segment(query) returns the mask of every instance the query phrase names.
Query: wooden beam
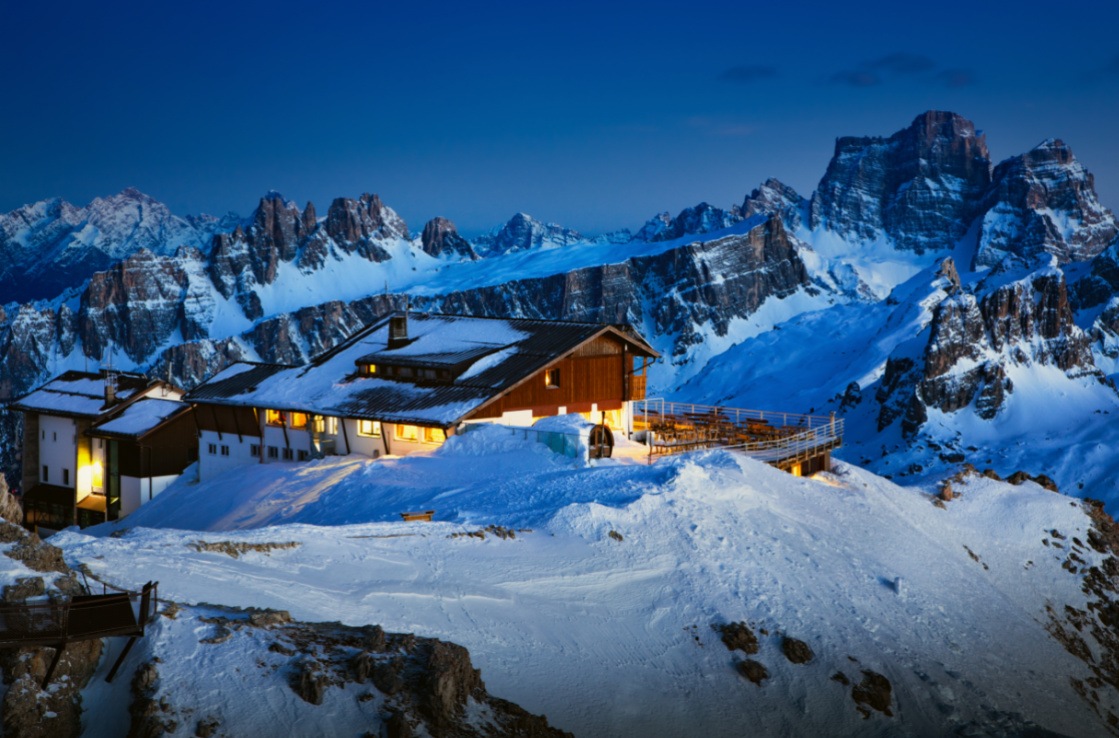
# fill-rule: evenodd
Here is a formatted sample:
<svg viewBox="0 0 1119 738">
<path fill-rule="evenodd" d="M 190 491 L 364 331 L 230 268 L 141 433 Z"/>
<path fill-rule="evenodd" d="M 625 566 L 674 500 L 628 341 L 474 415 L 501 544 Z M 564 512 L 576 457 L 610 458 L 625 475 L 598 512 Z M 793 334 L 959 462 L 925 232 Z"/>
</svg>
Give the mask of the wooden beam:
<svg viewBox="0 0 1119 738">
<path fill-rule="evenodd" d="M 348 437 L 348 433 L 346 429 L 346 419 L 343 417 L 339 417 L 338 419 L 341 426 L 343 435 L 344 441 L 346 445 L 346 454 L 349 455 L 351 451 L 350 443 Z"/>
<path fill-rule="evenodd" d="M 62 642 L 55 646 L 55 654 L 47 670 L 42 683 L 41 690 L 46 691 L 55 670 L 66 647 L 66 643 Z"/>
<path fill-rule="evenodd" d="M 106 677 L 106 682 L 111 683 L 117 672 L 137 639 L 137 636 L 131 636 L 114 663 L 110 671 Z"/>
</svg>

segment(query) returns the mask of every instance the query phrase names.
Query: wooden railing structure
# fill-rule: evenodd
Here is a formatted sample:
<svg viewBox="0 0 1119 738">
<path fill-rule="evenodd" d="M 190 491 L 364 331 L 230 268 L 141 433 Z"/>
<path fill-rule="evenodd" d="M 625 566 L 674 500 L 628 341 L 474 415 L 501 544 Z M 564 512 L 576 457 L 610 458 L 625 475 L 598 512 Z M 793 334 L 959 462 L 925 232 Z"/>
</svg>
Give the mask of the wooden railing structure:
<svg viewBox="0 0 1119 738">
<path fill-rule="evenodd" d="M 68 597 L 46 596 L 23 602 L 0 604 L 0 649 L 35 647 L 50 647 L 55 649 L 55 655 L 45 675 L 41 688 L 46 689 L 65 648 L 71 642 L 114 636 L 126 636 L 130 638 L 105 680 L 111 681 L 137 638 L 143 635 L 145 626 L 156 614 L 158 603 L 158 583 L 148 582 L 140 592 L 121 590 L 109 592 L 107 585 L 103 585 L 103 593 Z"/>
<path fill-rule="evenodd" d="M 842 445 L 844 421 L 835 417 L 683 403 L 654 398 L 634 403 L 633 427 L 636 434 L 645 439 L 650 454 L 668 454 L 715 446 L 734 449 L 793 473 L 809 472 L 829 468 L 830 451 Z"/>
</svg>

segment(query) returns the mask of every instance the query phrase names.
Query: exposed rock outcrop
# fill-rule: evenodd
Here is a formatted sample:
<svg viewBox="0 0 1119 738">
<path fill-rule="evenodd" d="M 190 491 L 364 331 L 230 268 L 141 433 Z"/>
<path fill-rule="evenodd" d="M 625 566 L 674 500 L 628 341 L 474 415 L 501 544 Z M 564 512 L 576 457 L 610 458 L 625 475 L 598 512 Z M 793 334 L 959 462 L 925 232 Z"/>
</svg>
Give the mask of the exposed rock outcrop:
<svg viewBox="0 0 1119 738">
<path fill-rule="evenodd" d="M 369 735 L 430 735 L 436 738 L 463 738 L 487 736 L 560 737 L 570 735 L 549 725 L 544 717 L 530 714 L 516 705 L 489 694 L 466 649 L 454 643 L 407 634 L 388 634 L 379 626 L 348 626 L 337 623 L 311 623 L 294 621 L 284 612 L 206 607 L 217 614 L 195 616 L 189 609 L 176 617 L 198 620 L 224 633 L 222 640 L 202 639 L 203 648 L 228 649 L 263 690 L 284 685 L 313 710 L 322 710 L 321 720 L 328 720 L 338 699 L 353 699 L 368 704 L 378 691 L 383 704 L 371 715 L 367 726 Z M 130 736 L 154 736 L 199 721 L 190 697 L 161 681 L 162 666 L 157 657 L 138 669 L 133 680 Z M 206 715 L 205 722 L 218 726 L 219 733 L 237 719 L 217 712 Z M 277 724 L 257 729 L 280 731 L 290 726 Z M 337 692 L 348 686 L 347 698 Z M 357 683 L 367 688 L 351 689 Z"/>
<path fill-rule="evenodd" d="M 992 190 L 985 201 L 976 266 L 993 266 L 1008 257 L 1013 257 L 1025 264 L 1032 264 L 1045 255 L 1055 256 L 1060 264 L 1091 259 L 1101 253 L 1119 235 L 1119 228 L 1112 213 L 1100 204 L 1094 189 L 1094 178 L 1075 158 L 1070 148 L 1060 140 L 1050 138 L 1025 154 L 1004 161 L 994 169 Z"/>
<path fill-rule="evenodd" d="M 81 691 L 92 676 L 101 655 L 102 643 L 99 639 L 69 643 L 57 666 L 47 690 L 40 687 L 55 652 L 50 648 L 28 648 L 0 651 L 0 669 L 6 689 L 2 703 L 3 734 L 15 738 L 54 738 L 79 735 L 81 731 Z M 3 551 L 6 555 L 42 575 L 23 578 L 5 587 L 1 599 L 5 603 L 20 603 L 32 597 L 60 598 L 81 593 L 76 577 L 64 563 L 60 550 L 43 542 L 14 523 L 0 520 L 0 541 L 16 544 Z M 0 493 L 7 495 L 7 485 L 2 483 Z"/>
<path fill-rule="evenodd" d="M 743 218 L 749 218 L 759 214 L 768 214 L 779 215 L 788 230 L 793 231 L 802 225 L 802 212 L 809 203 L 791 187 L 774 178 L 770 178 L 748 195 L 738 210 Z"/>
<path fill-rule="evenodd" d="M 454 225 L 450 220 L 441 217 L 437 217 L 426 223 L 421 235 L 421 242 L 422 250 L 429 255 L 437 257 L 448 256 L 469 259 L 477 259 L 478 257 L 473 248 L 467 240 L 459 235 Z"/>
<path fill-rule="evenodd" d="M 810 203 L 809 228 L 824 228 L 854 242 L 890 237 L 897 248 L 919 252 L 951 248 L 981 211 L 981 202 L 990 184 L 990 161 L 984 135 L 977 132 L 973 123 L 953 113 L 932 110 L 917 117 L 909 127 L 887 138 L 873 137 L 843 137 L 836 140 L 835 153 Z"/>
<path fill-rule="evenodd" d="M 975 413 L 986 420 L 996 417 L 1014 386 L 1007 374 L 1008 366 L 1037 364 L 1054 366 L 1073 378 L 1088 376 L 1103 378 L 1092 357 L 1089 337 L 1075 324 L 1064 275 L 1058 270 L 1036 273 L 1015 281 L 979 288 L 980 296 L 960 291 L 944 299 L 934 308 L 922 357 L 904 356 L 890 357 L 877 396 L 880 407 L 878 426 L 882 430 L 903 414 L 903 430 L 911 435 L 926 421 L 929 407 L 949 414 L 975 404 Z"/>
</svg>

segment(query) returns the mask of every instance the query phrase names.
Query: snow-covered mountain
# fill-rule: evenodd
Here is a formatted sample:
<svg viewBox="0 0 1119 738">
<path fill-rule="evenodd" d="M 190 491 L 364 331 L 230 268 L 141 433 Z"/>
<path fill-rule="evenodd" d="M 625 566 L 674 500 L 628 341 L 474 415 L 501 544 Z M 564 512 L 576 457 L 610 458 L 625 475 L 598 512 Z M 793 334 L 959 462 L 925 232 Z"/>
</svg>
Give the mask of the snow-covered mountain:
<svg viewBox="0 0 1119 738">
<path fill-rule="evenodd" d="M 117 367 L 147 369 L 191 385 L 235 359 L 300 362 L 338 342 L 375 316 L 408 302 L 420 310 L 634 323 L 667 357 L 652 373 L 652 391 L 697 401 L 847 413 L 851 455 L 887 474 L 939 474 L 963 458 L 1020 465 L 1066 426 L 1009 422 L 1036 409 L 1057 410 L 1037 398 L 1076 397 L 1053 416 L 1077 428 L 1083 437 L 1066 453 L 1036 454 L 1034 473 L 1051 471 L 1064 488 L 1119 504 L 1119 485 L 1085 460 L 1117 439 L 1106 419 L 1116 394 L 1109 383 L 1119 371 L 1119 225 L 1095 195 L 1093 177 L 1062 142 L 1050 139 L 1027 153 L 992 166 L 983 133 L 958 114 L 930 111 L 890 137 L 841 137 L 818 188 L 809 198 L 772 178 L 726 209 L 704 204 L 654 218 L 633 236 L 621 231 L 594 239 L 520 213 L 487 236 L 469 241 L 444 218 L 430 220 L 418 236 L 377 195 L 335 199 L 324 218 L 271 192 L 242 225 L 216 234 L 206 247 L 141 249 L 87 279 L 84 289 L 34 304 L 8 304 L 0 318 L 0 390 L 14 397 L 61 370 L 111 358 Z"/>
<path fill-rule="evenodd" d="M 161 595 L 182 608 L 156 625 L 125 661 L 123 674 L 155 672 L 131 698 L 127 679 L 91 682 L 83 694 L 88 736 L 121 735 L 128 729 L 130 703 L 162 705 L 153 717 L 179 725 L 170 734 L 187 736 L 203 718 L 229 736 L 273 735 L 276 725 L 317 725 L 316 734 L 354 735 L 372 731 L 407 694 L 394 696 L 387 678 L 361 684 L 343 654 L 280 624 L 249 624 L 245 607 L 288 611 L 295 620 L 422 635 L 463 644 L 489 691 L 579 736 L 681 736 L 800 735 L 930 736 L 1112 735 L 1119 708 L 1119 644 L 1114 635 L 1118 533 L 1100 511 L 1026 481 L 1017 487 L 976 473 L 963 474 L 945 490 L 899 486 L 848 464 L 816 479 L 801 479 L 724 450 L 646 463 L 622 458 L 581 465 L 498 427 L 485 427 L 452 440 L 433 456 L 384 461 L 339 458 L 310 462 L 294 477 L 284 465 L 249 466 L 211 482 L 177 484 L 122 523 L 54 536 L 71 566 L 85 566 L 92 576 L 132 588 L 158 578 Z M 306 672 L 325 674 L 319 705 L 299 696 Z M 398 509 L 436 509 L 436 523 L 400 523 Z M 377 665 L 392 655 L 375 649 L 367 659 Z"/>
<path fill-rule="evenodd" d="M 85 207 L 78 207 L 58 198 L 34 203 L 0 216 L 0 291 L 7 301 L 21 302 L 54 297 L 66 289 L 78 286 L 93 273 L 141 249 L 169 255 L 181 246 L 206 249 L 214 233 L 234 227 L 239 219 L 231 214 L 221 219 L 205 216 L 183 218 L 173 215 L 165 205 L 130 187 L 115 196 L 95 199 Z"/>
</svg>

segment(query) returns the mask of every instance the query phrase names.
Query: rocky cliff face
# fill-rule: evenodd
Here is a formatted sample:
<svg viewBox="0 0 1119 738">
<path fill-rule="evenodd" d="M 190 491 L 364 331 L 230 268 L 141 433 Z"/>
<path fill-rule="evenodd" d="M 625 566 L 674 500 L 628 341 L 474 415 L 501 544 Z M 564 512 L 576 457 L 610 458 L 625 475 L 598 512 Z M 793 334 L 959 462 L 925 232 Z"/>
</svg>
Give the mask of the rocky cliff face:
<svg viewBox="0 0 1119 738">
<path fill-rule="evenodd" d="M 914 434 L 927 419 L 930 408 L 949 414 L 972 406 L 979 417 L 988 420 L 995 418 L 1014 388 L 1007 370 L 1012 366 L 1048 365 L 1058 368 L 1071 378 L 1090 376 L 1104 379 L 1093 359 L 1089 336 L 1075 324 L 1064 274 L 1056 269 L 1028 275 L 1016 280 L 989 286 L 980 284 L 974 292 L 961 291 L 958 280 L 934 309 L 921 356 L 896 355 L 890 358 L 877 397 L 880 407 L 878 422 L 880 431 L 902 416 L 904 432 Z M 947 274 L 955 274 L 955 267 L 948 258 L 942 269 Z"/>
<path fill-rule="evenodd" d="M 992 189 L 985 201 L 976 266 L 993 266 L 1010 256 L 1025 264 L 1032 264 L 1040 257 L 1051 255 L 1061 264 L 1091 259 L 1101 253 L 1119 235 L 1119 228 L 1112 213 L 1100 204 L 1094 190 L 1094 178 L 1075 158 L 1070 148 L 1059 140 L 1049 139 L 1025 154 L 1001 162 L 994 171 Z"/>
<path fill-rule="evenodd" d="M 973 123 L 953 113 L 931 111 L 917 117 L 909 127 L 887 138 L 837 138 L 834 156 L 810 203 L 809 228 L 829 230 L 852 242 L 889 238 L 897 248 L 919 253 L 952 247 L 981 212 L 980 203 L 990 184 L 990 162 L 985 137 L 977 132 Z"/>
<path fill-rule="evenodd" d="M 78 286 L 92 273 L 143 248 L 158 253 L 169 255 L 181 246 L 206 247 L 214 233 L 233 226 L 238 217 L 231 215 L 221 219 L 205 216 L 184 219 L 173 215 L 165 205 L 131 187 L 112 197 L 95 199 L 88 206 L 78 207 L 59 199 L 42 201 L 0 216 L 0 290 L 7 300 L 22 302 L 53 297 L 66 289 Z"/>
<path fill-rule="evenodd" d="M 802 289 L 814 289 L 780 218 L 756 216 L 756 225 L 746 233 L 707 241 L 699 241 L 652 256 L 631 258 L 619 263 L 589 267 L 546 277 L 510 281 L 496 286 L 457 291 L 433 297 L 409 297 L 413 309 L 456 314 L 521 317 L 600 322 L 629 322 L 643 327 L 648 336 L 670 336 L 671 362 L 687 363 L 690 350 L 702 341 L 705 331 L 725 336 L 732 320 L 752 314 L 768 297 L 782 298 Z M 403 306 L 406 296 L 380 294 L 347 303 L 335 301 L 270 318 L 232 340 L 201 340 L 172 347 L 153 360 L 153 372 L 163 377 L 170 365 L 172 375 L 190 387 L 232 361 L 253 354 L 268 362 L 300 363 L 333 346 L 376 317 Z"/>
<path fill-rule="evenodd" d="M 92 677 L 102 652 L 102 640 L 77 641 L 68 645 L 46 690 L 40 687 L 54 653 L 54 649 L 39 647 L 6 650 L 0 653 L 0 671 L 3 677 L 1 714 L 4 735 L 14 738 L 55 738 L 78 736 L 81 732 L 82 690 Z M 84 593 L 75 574 L 64 562 L 61 550 L 41 541 L 14 522 L 0 519 L 0 540 L 11 565 L 4 575 L 6 581 L 0 599 L 4 604 L 21 604 L 32 598 L 60 599 Z M 10 511 L 12 504 L 6 482 L 0 475 L 0 507 Z M 11 572 L 23 567 L 32 572 L 32 576 L 14 577 Z"/>
<path fill-rule="evenodd" d="M 458 233 L 454 225 L 450 220 L 440 217 L 428 221 L 421 234 L 421 247 L 424 252 L 434 257 L 449 256 L 475 260 L 478 257 L 470 243 Z"/>
<path fill-rule="evenodd" d="M 788 231 L 794 231 L 803 224 L 802 214 L 809 203 L 791 187 L 774 178 L 770 178 L 748 195 L 738 209 L 739 215 L 743 218 L 749 218 L 759 214 L 775 214 L 780 216 Z"/>
</svg>

